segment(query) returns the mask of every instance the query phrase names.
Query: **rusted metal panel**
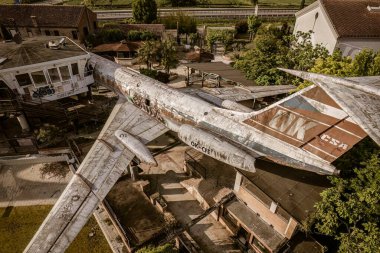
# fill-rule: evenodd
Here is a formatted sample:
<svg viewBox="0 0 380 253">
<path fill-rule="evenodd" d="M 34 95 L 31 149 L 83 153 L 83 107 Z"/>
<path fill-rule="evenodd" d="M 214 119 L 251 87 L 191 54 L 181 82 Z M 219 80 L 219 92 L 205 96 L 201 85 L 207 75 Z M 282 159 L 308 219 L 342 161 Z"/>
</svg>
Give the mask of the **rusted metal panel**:
<svg viewBox="0 0 380 253">
<path fill-rule="evenodd" d="M 327 93 L 320 88 L 316 86 L 289 99 L 281 102 L 276 106 L 262 112 L 243 122 L 290 144 L 308 151 L 329 162 L 331 162 L 335 160 L 350 149 L 359 141 L 366 136 L 365 132 L 341 109 Z"/>
<path fill-rule="evenodd" d="M 365 77 L 345 78 L 333 77 L 325 75 L 291 70 L 287 70 L 283 69 L 284 71 L 315 83 L 323 89 L 350 117 L 354 121 L 380 146 L 380 77 Z"/>
</svg>

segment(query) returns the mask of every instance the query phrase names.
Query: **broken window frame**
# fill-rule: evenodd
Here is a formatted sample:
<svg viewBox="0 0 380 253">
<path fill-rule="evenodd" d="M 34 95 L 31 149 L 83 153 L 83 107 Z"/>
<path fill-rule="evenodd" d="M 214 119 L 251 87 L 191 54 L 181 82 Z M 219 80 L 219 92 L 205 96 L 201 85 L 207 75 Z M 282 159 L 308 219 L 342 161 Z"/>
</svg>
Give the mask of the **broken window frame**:
<svg viewBox="0 0 380 253">
<path fill-rule="evenodd" d="M 71 80 L 71 76 L 70 69 L 68 65 L 63 65 L 58 67 L 60 75 L 62 82 L 66 81 Z M 61 71 L 64 69 L 65 69 L 65 71 Z M 67 73 L 66 71 L 67 69 Z"/>
<path fill-rule="evenodd" d="M 48 83 L 47 79 L 43 70 L 37 70 L 39 71 L 34 71 L 30 73 L 31 78 L 33 83 L 36 88 L 39 87 L 47 86 L 48 84 Z M 43 78 L 43 80 L 39 80 L 36 78 Z M 34 75 L 34 74 L 38 74 L 39 75 Z M 41 74 L 42 72 L 42 76 Z"/>
<path fill-rule="evenodd" d="M 73 63 L 71 63 L 71 67 L 72 75 L 74 76 L 79 75 L 79 66 L 77 62 Z"/>
<path fill-rule="evenodd" d="M 60 74 L 60 73 L 57 67 L 53 67 L 55 68 L 51 68 L 47 69 L 47 71 L 49 78 L 51 84 L 63 82 L 62 81 Z M 55 73 L 51 73 L 51 71 L 52 71 L 54 70 L 57 72 Z M 58 78 L 54 78 L 54 81 L 52 77 L 56 77 Z"/>
<path fill-rule="evenodd" d="M 20 87 L 23 87 L 33 85 L 33 82 L 31 77 L 29 73 L 23 73 L 19 74 L 16 74 L 15 77 L 17 82 Z M 26 78 L 27 76 L 28 81 L 29 79 L 28 83 L 23 84 L 20 82 L 21 78 L 25 78 L 24 77 Z M 23 77 L 21 77 L 22 75 Z"/>
</svg>

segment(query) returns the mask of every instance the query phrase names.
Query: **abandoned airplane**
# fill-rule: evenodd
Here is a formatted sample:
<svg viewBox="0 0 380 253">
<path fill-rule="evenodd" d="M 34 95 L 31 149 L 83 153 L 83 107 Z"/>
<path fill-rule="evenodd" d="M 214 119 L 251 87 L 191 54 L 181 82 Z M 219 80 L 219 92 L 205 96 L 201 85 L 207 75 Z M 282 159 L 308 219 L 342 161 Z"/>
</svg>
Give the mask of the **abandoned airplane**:
<svg viewBox="0 0 380 253">
<path fill-rule="evenodd" d="M 91 55 L 89 62 L 94 69 L 94 76 L 96 81 L 119 94 L 119 100 L 98 138 L 57 202 L 27 247 L 24 252 L 64 252 L 85 224 L 100 201 L 102 201 L 135 156 L 143 163 L 156 164 L 155 159 L 144 145 L 170 129 L 175 131 L 183 142 L 205 154 L 240 169 L 255 172 L 255 159 L 268 159 L 298 169 L 336 176 L 339 172 L 331 163 L 351 148 L 368 134 L 379 144 L 380 109 L 379 90 L 379 78 L 356 79 L 350 80 L 296 71 L 284 70 L 315 83 L 314 84 L 262 110 L 253 112 L 238 111 L 227 108 L 218 108 L 207 102 L 169 87 L 157 81 L 95 55 Z"/>
</svg>

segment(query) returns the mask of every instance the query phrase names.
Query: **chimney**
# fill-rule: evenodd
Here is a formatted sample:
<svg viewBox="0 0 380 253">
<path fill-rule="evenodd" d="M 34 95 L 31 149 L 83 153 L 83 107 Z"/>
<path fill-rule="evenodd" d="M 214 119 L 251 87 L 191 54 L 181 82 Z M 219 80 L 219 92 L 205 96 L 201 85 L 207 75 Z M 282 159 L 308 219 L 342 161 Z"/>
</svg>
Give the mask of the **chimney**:
<svg viewBox="0 0 380 253">
<path fill-rule="evenodd" d="M 38 26 L 37 17 L 35 16 L 30 16 L 31 19 L 34 27 L 38 28 Z"/>
</svg>

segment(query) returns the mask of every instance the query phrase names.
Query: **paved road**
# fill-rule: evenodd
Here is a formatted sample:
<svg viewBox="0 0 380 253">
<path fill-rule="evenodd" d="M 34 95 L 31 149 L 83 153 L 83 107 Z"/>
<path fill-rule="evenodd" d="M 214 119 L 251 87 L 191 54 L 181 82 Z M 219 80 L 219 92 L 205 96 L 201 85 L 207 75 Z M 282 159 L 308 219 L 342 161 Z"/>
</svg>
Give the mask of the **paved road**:
<svg viewBox="0 0 380 253">
<path fill-rule="evenodd" d="M 174 8 L 171 9 L 165 8 L 158 10 L 158 16 L 166 16 L 173 15 L 173 13 L 180 11 L 186 15 L 201 18 L 213 18 L 217 17 L 224 18 L 245 18 L 255 14 L 255 8 L 182 8 L 178 9 Z M 132 17 L 132 9 L 126 9 L 124 10 L 117 10 L 95 11 L 98 20 L 110 20 L 130 18 Z M 298 10 L 297 9 L 263 8 L 258 8 L 257 15 L 261 17 L 293 17 Z"/>
</svg>

